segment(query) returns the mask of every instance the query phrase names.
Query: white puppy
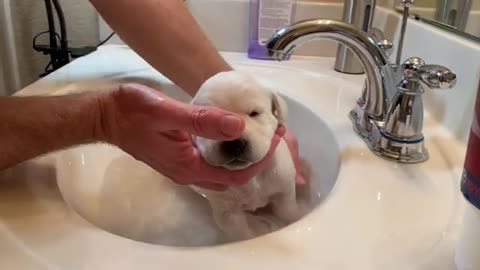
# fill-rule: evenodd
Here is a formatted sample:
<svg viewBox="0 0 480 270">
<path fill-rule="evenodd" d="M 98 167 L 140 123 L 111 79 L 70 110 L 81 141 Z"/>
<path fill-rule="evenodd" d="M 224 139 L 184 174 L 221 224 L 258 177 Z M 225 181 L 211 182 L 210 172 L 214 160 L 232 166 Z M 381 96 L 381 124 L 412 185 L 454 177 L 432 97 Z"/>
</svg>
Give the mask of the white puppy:
<svg viewBox="0 0 480 270">
<path fill-rule="evenodd" d="M 285 101 L 277 94 L 267 90 L 251 77 L 236 71 L 218 73 L 204 83 L 193 100 L 192 104 L 218 107 L 239 114 L 245 119 L 246 126 L 241 138 L 231 141 L 216 141 L 199 137 L 192 137 L 202 156 L 209 164 L 233 170 L 243 169 L 261 160 L 268 152 L 278 124 L 284 123 L 287 113 L 287 106 Z M 265 170 L 260 173 L 243 186 L 232 187 L 225 191 L 215 191 L 194 187 L 192 188 L 206 197 L 211 205 L 216 223 L 230 241 L 248 239 L 275 230 L 276 226 L 263 215 L 259 215 L 256 211 L 267 206 L 272 209 L 273 215 L 283 223 L 290 223 L 298 219 L 300 214 L 297 206 L 295 190 L 295 177 L 296 173 L 291 155 L 286 144 L 283 140 L 278 146 L 270 163 Z"/>
</svg>

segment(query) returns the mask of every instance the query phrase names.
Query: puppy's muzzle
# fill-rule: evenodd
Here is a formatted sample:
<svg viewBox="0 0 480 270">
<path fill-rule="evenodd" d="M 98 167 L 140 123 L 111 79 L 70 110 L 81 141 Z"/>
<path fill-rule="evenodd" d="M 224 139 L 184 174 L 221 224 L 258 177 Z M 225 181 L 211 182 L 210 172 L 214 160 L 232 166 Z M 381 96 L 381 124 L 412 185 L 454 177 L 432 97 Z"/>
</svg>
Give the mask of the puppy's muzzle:
<svg viewBox="0 0 480 270">
<path fill-rule="evenodd" d="M 248 147 L 248 141 L 244 139 L 237 139 L 235 140 L 222 142 L 220 147 L 222 155 L 224 155 L 224 156 L 232 159 L 236 159 L 240 158 L 245 155 L 246 152 Z"/>
</svg>

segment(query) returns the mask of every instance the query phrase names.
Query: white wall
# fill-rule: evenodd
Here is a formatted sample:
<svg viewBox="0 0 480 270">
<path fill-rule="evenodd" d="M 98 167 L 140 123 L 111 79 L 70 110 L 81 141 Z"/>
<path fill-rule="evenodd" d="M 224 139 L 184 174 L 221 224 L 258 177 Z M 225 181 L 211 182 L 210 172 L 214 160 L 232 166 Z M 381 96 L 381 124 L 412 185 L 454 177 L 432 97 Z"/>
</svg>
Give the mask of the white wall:
<svg viewBox="0 0 480 270">
<path fill-rule="evenodd" d="M 48 56 L 45 56 L 33 50 L 32 45 L 32 39 L 36 33 L 48 30 L 47 20 L 44 5 L 44 1 L 38 0 L 12 0 L 11 4 L 12 18 L 14 23 L 15 37 L 15 42 L 17 46 L 19 67 L 21 83 L 21 88 L 38 79 L 38 75 L 42 73 L 49 60 Z M 94 45 L 98 43 L 98 30 L 96 13 L 93 7 L 88 0 L 59 0 L 65 12 L 65 14 L 70 44 L 74 46 Z M 46 43 L 48 39 L 43 38 L 38 40 Z"/>
</svg>

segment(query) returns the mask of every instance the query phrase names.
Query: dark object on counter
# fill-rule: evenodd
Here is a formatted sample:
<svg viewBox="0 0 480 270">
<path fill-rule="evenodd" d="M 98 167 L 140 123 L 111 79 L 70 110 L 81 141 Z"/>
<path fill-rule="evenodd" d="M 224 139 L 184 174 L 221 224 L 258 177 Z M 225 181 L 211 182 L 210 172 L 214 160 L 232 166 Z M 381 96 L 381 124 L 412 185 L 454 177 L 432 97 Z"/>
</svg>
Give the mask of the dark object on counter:
<svg viewBox="0 0 480 270">
<path fill-rule="evenodd" d="M 48 22 L 48 31 L 45 31 L 38 34 L 33 38 L 33 49 L 46 55 L 50 55 L 50 61 L 43 72 L 39 77 L 43 77 L 60 68 L 69 63 L 71 58 L 78 58 L 89 54 L 105 43 L 115 34 L 114 32 L 106 39 L 95 46 L 89 46 L 74 48 L 68 46 L 68 42 L 65 18 L 64 15 L 63 10 L 58 0 L 44 0 Z M 49 45 L 41 44 L 37 44 L 37 38 L 42 35 L 49 33 Z M 52 6 L 52 2 L 57 15 L 60 28 L 60 35 L 56 32 L 55 23 Z"/>
<path fill-rule="evenodd" d="M 479 83 L 475 108 L 474 118 L 473 120 L 468 144 L 463 175 L 462 176 L 461 186 L 461 190 L 467 200 L 473 205 L 480 210 L 480 81 Z"/>
</svg>

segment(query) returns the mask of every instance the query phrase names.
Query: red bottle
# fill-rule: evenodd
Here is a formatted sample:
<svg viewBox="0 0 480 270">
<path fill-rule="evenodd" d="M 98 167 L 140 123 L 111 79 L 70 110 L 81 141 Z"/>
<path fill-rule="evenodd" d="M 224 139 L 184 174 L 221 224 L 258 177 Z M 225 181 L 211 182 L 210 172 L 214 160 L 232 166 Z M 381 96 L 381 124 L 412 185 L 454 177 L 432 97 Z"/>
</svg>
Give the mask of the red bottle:
<svg viewBox="0 0 480 270">
<path fill-rule="evenodd" d="M 473 120 L 468 144 L 464 170 L 461 183 L 461 189 L 466 199 L 476 207 L 480 210 L 480 83 L 477 92 L 477 97 L 475 107 L 474 120 Z"/>
</svg>

